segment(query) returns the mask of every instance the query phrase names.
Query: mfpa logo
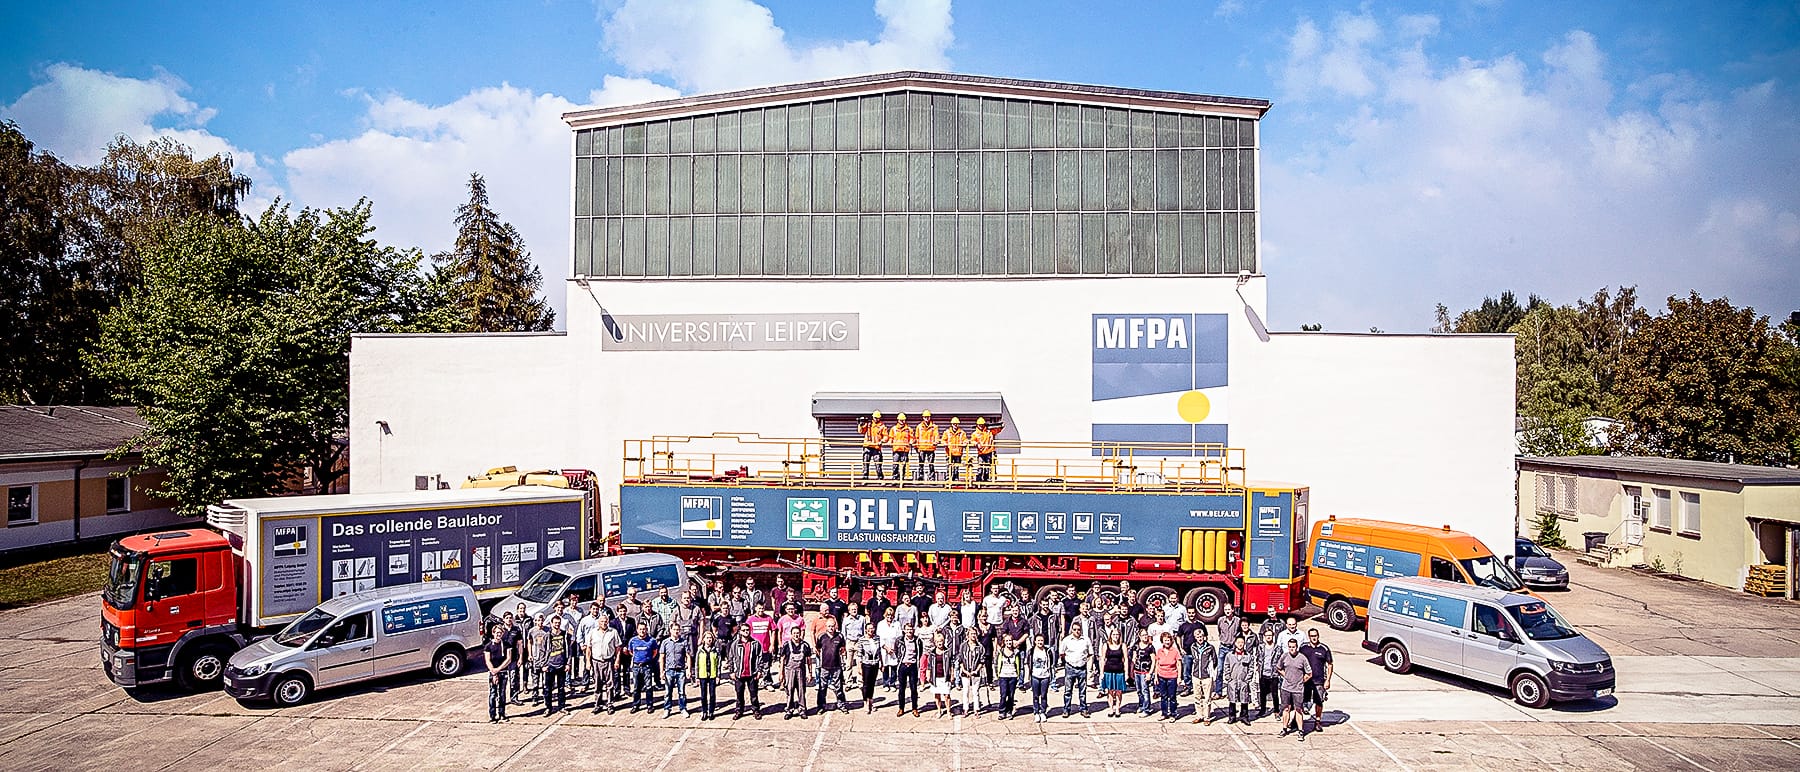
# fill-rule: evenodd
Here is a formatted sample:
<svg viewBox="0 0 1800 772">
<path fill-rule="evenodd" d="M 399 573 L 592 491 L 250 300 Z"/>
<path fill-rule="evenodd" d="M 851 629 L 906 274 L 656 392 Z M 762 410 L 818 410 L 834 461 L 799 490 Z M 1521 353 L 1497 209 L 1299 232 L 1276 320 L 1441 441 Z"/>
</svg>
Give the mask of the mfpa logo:
<svg viewBox="0 0 1800 772">
<path fill-rule="evenodd" d="M 1188 349 L 1187 319 L 1180 316 L 1167 317 L 1096 317 L 1095 349 L 1136 349 L 1145 348 Z"/>
<path fill-rule="evenodd" d="M 1227 314 L 1097 314 L 1093 316 L 1092 427 L 1094 442 L 1131 442 L 1188 444 L 1228 442 L 1229 352 Z M 1192 452 L 1173 450 L 1161 455 L 1187 455 Z"/>
</svg>

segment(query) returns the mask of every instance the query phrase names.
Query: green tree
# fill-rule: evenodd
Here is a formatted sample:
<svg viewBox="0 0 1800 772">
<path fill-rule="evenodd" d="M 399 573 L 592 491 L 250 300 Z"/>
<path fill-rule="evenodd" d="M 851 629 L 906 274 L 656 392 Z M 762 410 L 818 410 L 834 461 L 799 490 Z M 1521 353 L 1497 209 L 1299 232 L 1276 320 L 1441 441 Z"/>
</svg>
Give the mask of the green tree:
<svg viewBox="0 0 1800 772">
<path fill-rule="evenodd" d="M 169 470 L 165 490 L 188 515 L 227 497 L 270 494 L 284 489 L 297 473 L 309 469 L 323 490 L 340 477 L 348 410 L 348 351 L 353 333 L 411 331 L 416 320 L 428 319 L 429 287 L 419 270 L 420 254 L 378 245 L 371 237 L 369 204 L 362 202 L 350 209 L 291 211 L 279 202 L 248 224 L 203 215 L 159 222 L 143 242 L 142 281 L 102 320 L 100 340 L 89 360 L 98 373 L 123 386 L 124 396 L 142 408 L 147 424 L 145 462 Z"/>
<path fill-rule="evenodd" d="M 434 257 L 434 273 L 446 289 L 452 309 L 461 318 L 464 330 L 474 332 L 541 331 L 553 329 L 554 313 L 539 295 L 542 283 L 541 272 L 532 261 L 521 236 L 513 226 L 501 220 L 490 203 L 484 179 L 477 173 L 469 175 L 469 201 L 458 208 L 455 221 L 459 231 L 452 251 Z"/>
<path fill-rule="evenodd" d="M 1685 298 L 1669 297 L 1666 312 L 1645 322 L 1623 344 L 1616 384 L 1628 444 L 1635 451 L 1702 460 L 1765 463 L 1787 460 L 1800 436 L 1800 397 L 1791 376 L 1796 351 L 1793 342 L 1776 332 L 1768 319 L 1749 308 L 1737 308 L 1724 298 L 1704 300 L 1695 292 Z"/>
<path fill-rule="evenodd" d="M 1595 413 L 1616 418 L 1620 416 L 1616 396 L 1616 383 L 1625 344 L 1651 316 L 1639 306 L 1635 287 L 1622 287 L 1614 294 L 1603 288 L 1587 299 L 1578 301 L 1575 308 L 1578 313 L 1576 324 L 1586 352 L 1587 369 L 1594 375 L 1596 397 L 1593 408 Z"/>
<path fill-rule="evenodd" d="M 1431 331 L 1439 333 L 1502 333 L 1510 331 L 1513 326 L 1523 319 L 1528 311 L 1546 305 L 1546 301 L 1533 294 L 1524 306 L 1520 305 L 1512 290 L 1502 291 L 1498 297 L 1485 297 L 1480 306 L 1462 312 L 1453 319 L 1449 316 L 1448 308 L 1441 303 L 1436 306 L 1436 323 Z"/>
<path fill-rule="evenodd" d="M 1515 336 L 1516 386 L 1517 412 L 1523 423 L 1519 449 L 1526 455 L 1549 456 L 1590 454 L 1598 452 L 1585 420 L 1599 413 L 1600 393 L 1579 328 L 1579 312 L 1572 308 L 1543 304 L 1534 307 L 1511 329 Z"/>
</svg>

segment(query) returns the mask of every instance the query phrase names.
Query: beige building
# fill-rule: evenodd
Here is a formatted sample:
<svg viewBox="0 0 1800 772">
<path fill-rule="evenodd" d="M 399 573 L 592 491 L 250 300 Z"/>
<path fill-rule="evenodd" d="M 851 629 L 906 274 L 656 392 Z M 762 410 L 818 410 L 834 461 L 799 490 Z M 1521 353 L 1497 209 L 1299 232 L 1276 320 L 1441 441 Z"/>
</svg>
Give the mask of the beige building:
<svg viewBox="0 0 1800 772">
<path fill-rule="evenodd" d="M 135 453 L 113 458 L 113 450 L 134 441 L 145 428 L 134 407 L 29 406 L 0 406 L 0 501 L 6 512 L 4 527 L 0 527 L 0 552 L 74 541 L 102 539 L 125 533 L 172 526 L 185 522 L 172 513 L 169 501 L 150 493 L 162 485 L 164 475 L 161 471 L 132 472 L 142 461 Z"/>
<path fill-rule="evenodd" d="M 1784 596 L 1798 598 L 1795 577 L 1800 554 L 1800 470 L 1647 457 L 1581 456 L 1575 457 L 1523 457 L 1518 460 L 1518 508 L 1520 533 L 1534 534 L 1540 513 L 1553 512 L 1560 518 L 1563 537 L 1575 548 L 1594 541 L 1589 551 L 1613 557 L 1615 563 L 1660 565 L 1663 570 L 1729 587 L 1742 588 L 1753 564 L 1785 566 Z"/>
</svg>

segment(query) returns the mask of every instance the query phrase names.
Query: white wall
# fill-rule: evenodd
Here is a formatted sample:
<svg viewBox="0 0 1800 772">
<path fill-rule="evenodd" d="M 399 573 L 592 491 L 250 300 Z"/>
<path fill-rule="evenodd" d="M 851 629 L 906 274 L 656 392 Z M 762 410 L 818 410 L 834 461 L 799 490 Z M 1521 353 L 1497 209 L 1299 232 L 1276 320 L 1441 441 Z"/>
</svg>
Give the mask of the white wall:
<svg viewBox="0 0 1800 772">
<path fill-rule="evenodd" d="M 1245 306 L 1264 314 L 1266 280 L 1254 276 L 1241 288 L 1229 278 L 844 281 L 596 281 L 587 289 L 570 283 L 566 336 L 358 337 L 352 349 L 351 490 L 358 492 L 410 489 L 416 474 L 440 474 L 454 483 L 489 466 L 582 467 L 600 472 L 604 490 L 616 490 L 625 438 L 738 431 L 781 437 L 817 436 L 809 399 L 817 391 L 997 391 L 1004 395 L 1014 428 L 1027 441 L 1089 440 L 1093 314 L 1229 313 L 1232 445 L 1246 448 L 1250 477 L 1311 485 L 1314 513 L 1383 517 L 1462 528 L 1504 551 L 1512 522 L 1512 340 L 1508 337 L 1257 335 Z M 860 313 L 859 351 L 648 352 L 600 351 L 601 308 L 611 314 Z M 382 435 L 376 421 L 387 420 L 393 433 Z"/>
</svg>

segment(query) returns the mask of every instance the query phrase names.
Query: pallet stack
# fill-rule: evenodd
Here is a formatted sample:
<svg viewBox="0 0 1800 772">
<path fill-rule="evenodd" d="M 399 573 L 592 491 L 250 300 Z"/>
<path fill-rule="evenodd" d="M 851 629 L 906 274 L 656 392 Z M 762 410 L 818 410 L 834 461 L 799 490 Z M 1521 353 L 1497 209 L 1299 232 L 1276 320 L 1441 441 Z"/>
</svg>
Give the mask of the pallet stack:
<svg viewBox="0 0 1800 772">
<path fill-rule="evenodd" d="M 1787 574 L 1785 566 L 1771 564 L 1751 565 L 1744 586 L 1745 592 L 1766 597 L 1779 597 L 1786 593 Z"/>
</svg>

